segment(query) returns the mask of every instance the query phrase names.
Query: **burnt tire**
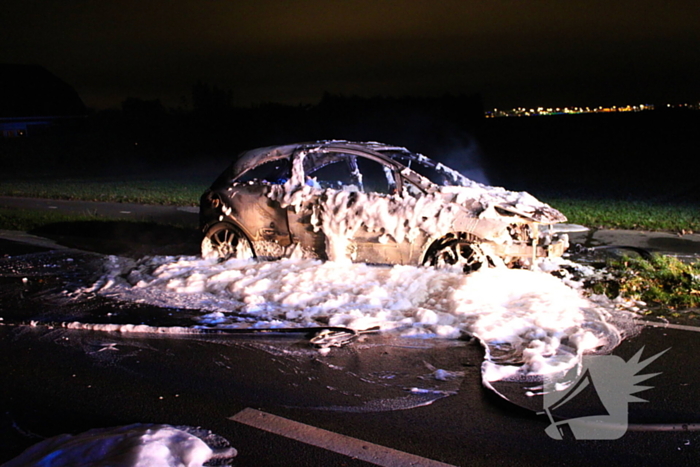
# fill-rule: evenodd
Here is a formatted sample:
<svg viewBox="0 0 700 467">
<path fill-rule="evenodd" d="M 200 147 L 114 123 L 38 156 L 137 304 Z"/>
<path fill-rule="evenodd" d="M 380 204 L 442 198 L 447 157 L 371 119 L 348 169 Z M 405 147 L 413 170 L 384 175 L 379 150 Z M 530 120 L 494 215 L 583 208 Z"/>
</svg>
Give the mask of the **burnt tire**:
<svg viewBox="0 0 700 467">
<path fill-rule="evenodd" d="M 248 259 L 255 258 L 255 254 L 251 243 L 243 232 L 237 227 L 231 224 L 225 223 L 218 223 L 209 228 L 205 234 L 201 244 L 201 253 L 203 258 L 208 259 L 216 259 L 227 260 L 232 258 L 241 259 Z"/>
<path fill-rule="evenodd" d="M 448 239 L 448 240 L 437 242 L 431 246 L 427 253 L 423 264 L 439 268 L 448 268 L 456 266 L 460 267 L 464 273 L 468 273 L 476 271 L 485 266 L 489 266 L 490 262 L 488 257 L 477 243 L 468 242 L 458 239 Z"/>
</svg>

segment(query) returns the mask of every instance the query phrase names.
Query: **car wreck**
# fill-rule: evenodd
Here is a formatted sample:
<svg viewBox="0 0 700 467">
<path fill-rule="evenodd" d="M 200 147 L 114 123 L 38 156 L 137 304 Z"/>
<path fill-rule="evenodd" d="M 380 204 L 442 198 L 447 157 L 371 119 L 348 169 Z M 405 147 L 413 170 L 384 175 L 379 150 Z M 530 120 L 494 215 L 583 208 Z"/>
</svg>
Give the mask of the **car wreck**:
<svg viewBox="0 0 700 467">
<path fill-rule="evenodd" d="M 204 258 L 257 258 L 261 259 L 302 258 L 395 265 L 422 265 L 440 267 L 460 267 L 467 273 L 486 266 L 531 267 L 539 258 L 561 256 L 569 245 L 567 235 L 556 231 L 554 225 L 567 220 L 563 214 L 525 192 L 514 192 L 476 182 L 442 164 L 402 147 L 372 142 L 353 142 L 334 140 L 253 149 L 240 154 L 203 194 L 200 201 L 200 226 L 204 235 L 201 250 Z"/>
</svg>

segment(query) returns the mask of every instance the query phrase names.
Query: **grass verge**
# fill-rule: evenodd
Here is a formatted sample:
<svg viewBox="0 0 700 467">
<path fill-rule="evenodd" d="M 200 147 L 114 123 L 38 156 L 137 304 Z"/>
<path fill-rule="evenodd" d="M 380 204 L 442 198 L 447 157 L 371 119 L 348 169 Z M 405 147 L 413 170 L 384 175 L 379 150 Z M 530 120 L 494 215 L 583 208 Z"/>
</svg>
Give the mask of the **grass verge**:
<svg viewBox="0 0 700 467">
<path fill-rule="evenodd" d="M 592 292 L 606 295 L 611 298 L 621 297 L 646 302 L 646 313 L 659 318 L 673 318 L 700 319 L 700 262 L 687 263 L 670 256 L 654 256 L 650 259 L 624 257 L 610 262 L 605 266 L 610 278 L 595 282 L 589 285 Z"/>
<path fill-rule="evenodd" d="M 77 179 L 0 181 L 0 196 L 10 196 L 106 202 L 113 202 L 164 205 L 193 206 L 197 204 L 200 197 L 208 185 L 204 183 L 152 179 L 144 180 L 133 180 L 125 181 L 106 178 L 85 180 Z"/>
<path fill-rule="evenodd" d="M 587 226 L 591 228 L 624 229 L 653 231 L 700 232 L 700 209 L 693 205 L 660 203 L 647 201 L 612 200 L 606 199 L 597 200 L 554 198 L 546 200 L 549 204 L 559 210 L 567 216 L 568 222 Z"/>
</svg>

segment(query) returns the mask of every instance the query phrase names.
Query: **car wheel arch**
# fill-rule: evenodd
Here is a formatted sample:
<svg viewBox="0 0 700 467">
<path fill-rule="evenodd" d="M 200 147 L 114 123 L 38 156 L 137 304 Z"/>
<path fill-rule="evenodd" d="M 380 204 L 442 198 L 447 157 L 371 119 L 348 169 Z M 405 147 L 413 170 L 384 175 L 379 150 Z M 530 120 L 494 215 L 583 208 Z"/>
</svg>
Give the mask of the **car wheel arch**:
<svg viewBox="0 0 700 467">
<path fill-rule="evenodd" d="M 241 226 L 241 225 L 230 219 L 226 219 L 222 221 L 217 221 L 211 224 L 204 229 L 204 233 L 202 241 L 202 256 L 206 258 L 205 251 L 205 243 L 208 239 L 211 243 L 211 237 L 220 231 L 227 230 L 238 236 L 245 241 L 247 247 L 250 251 L 250 256 L 253 258 L 257 258 L 257 256 L 252 238 L 249 232 Z M 223 258 L 223 255 L 218 257 Z"/>
<path fill-rule="evenodd" d="M 465 266 L 465 272 L 469 272 L 477 270 L 483 265 L 490 266 L 494 265 L 493 259 L 482 250 L 483 245 L 490 243 L 483 238 L 468 232 L 450 232 L 443 235 L 434 237 L 427 242 L 422 255 L 421 264 L 425 266 L 445 267 L 444 261 L 440 258 L 444 251 L 455 248 L 468 247 L 472 249 L 475 253 L 483 258 L 477 264 L 469 262 Z M 451 263 L 455 265 L 459 258 L 454 258 L 455 263 Z"/>
</svg>

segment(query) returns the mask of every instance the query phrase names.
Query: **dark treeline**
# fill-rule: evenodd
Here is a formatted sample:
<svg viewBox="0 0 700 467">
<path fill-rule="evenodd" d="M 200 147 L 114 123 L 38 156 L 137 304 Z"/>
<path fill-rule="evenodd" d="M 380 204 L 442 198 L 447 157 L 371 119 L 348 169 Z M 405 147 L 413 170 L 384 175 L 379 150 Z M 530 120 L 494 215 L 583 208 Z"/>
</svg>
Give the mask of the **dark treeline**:
<svg viewBox="0 0 700 467">
<path fill-rule="evenodd" d="M 661 109 L 635 113 L 585 114 L 578 115 L 488 119 L 477 134 L 492 183 L 516 190 L 526 190 L 533 193 L 582 198 L 634 199 L 667 202 L 700 203 L 700 159 L 697 155 L 700 147 L 700 111 L 685 109 Z"/>
<path fill-rule="evenodd" d="M 0 176 L 21 177 L 51 176 L 196 177 L 201 180 L 211 180 L 241 151 L 257 147 L 327 139 L 382 142 L 404 146 L 439 160 L 478 181 L 538 195 L 631 198 L 700 202 L 700 158 L 696 156 L 700 141 L 700 112 L 689 110 L 661 110 L 633 113 L 485 119 L 480 96 L 406 97 L 358 97 L 327 94 L 315 105 L 286 105 L 270 103 L 247 107 L 235 107 L 231 92 L 198 82 L 193 88 L 190 108 L 170 109 L 157 100 L 125 99 L 119 109 L 90 112 L 86 117 L 63 121 L 25 138 L 0 138 Z"/>
<path fill-rule="evenodd" d="M 230 160 L 243 150 L 257 147 L 323 139 L 372 140 L 407 146 L 425 153 L 443 152 L 453 146 L 470 144 L 471 134 L 483 121 L 483 108 L 479 96 L 446 96 L 438 98 L 363 98 L 327 94 L 315 105 L 286 105 L 270 103 L 247 107 L 234 107 L 231 93 L 202 83 L 197 83 L 192 90 L 192 105 L 190 109 L 168 109 L 159 100 L 125 99 L 119 109 L 89 112 L 86 117 L 58 123 L 31 137 L 0 141 L 2 163 L 6 170 L 17 173 L 38 171 L 84 174 L 128 174 L 159 170 L 175 172 L 180 168 Z"/>
</svg>

